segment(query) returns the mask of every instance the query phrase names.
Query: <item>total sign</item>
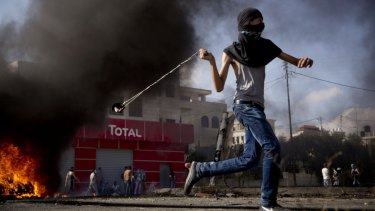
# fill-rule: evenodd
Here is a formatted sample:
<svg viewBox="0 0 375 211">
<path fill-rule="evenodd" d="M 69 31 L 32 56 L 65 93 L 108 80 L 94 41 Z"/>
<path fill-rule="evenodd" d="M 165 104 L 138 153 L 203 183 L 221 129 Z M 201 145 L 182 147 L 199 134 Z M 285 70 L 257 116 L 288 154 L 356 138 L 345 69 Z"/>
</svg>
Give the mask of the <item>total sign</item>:
<svg viewBox="0 0 375 211">
<path fill-rule="evenodd" d="M 114 125 L 111 124 L 107 126 L 110 128 L 110 135 L 112 136 L 127 137 L 136 137 L 141 138 L 142 136 L 141 134 L 140 136 L 138 129 L 128 128 L 123 127 L 125 128 L 118 127 L 115 125 Z"/>
<path fill-rule="evenodd" d="M 143 140 L 144 138 L 144 122 L 142 121 L 130 121 L 132 120 L 124 121 L 113 120 L 107 123 L 106 133 L 106 137 L 110 139 L 115 139 L 134 140 Z"/>
</svg>

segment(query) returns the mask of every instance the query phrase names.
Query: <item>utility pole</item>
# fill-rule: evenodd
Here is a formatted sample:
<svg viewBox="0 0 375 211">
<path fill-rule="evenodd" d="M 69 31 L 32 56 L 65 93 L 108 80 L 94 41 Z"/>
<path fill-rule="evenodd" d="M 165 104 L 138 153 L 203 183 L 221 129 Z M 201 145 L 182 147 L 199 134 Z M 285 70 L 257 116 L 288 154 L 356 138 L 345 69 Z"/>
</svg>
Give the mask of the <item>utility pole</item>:
<svg viewBox="0 0 375 211">
<path fill-rule="evenodd" d="M 361 135 L 359 134 L 358 119 L 358 113 L 357 109 L 358 105 L 355 106 L 355 111 L 356 125 L 357 136 Z"/>
<path fill-rule="evenodd" d="M 289 85 L 289 79 L 288 81 L 289 75 L 288 68 L 288 64 L 285 60 L 283 63 L 283 67 L 285 71 L 286 82 L 287 88 L 287 92 L 288 108 L 289 119 L 290 137 L 290 141 L 292 141 L 292 130 L 291 115 L 290 102 Z"/>
<path fill-rule="evenodd" d="M 288 64 L 285 60 L 283 63 L 283 67 L 285 71 L 286 82 L 287 88 L 287 93 L 288 107 L 289 121 L 289 125 L 290 131 L 289 129 L 290 135 L 290 141 L 294 141 L 292 139 L 292 132 L 291 115 L 290 102 L 289 85 L 289 79 Z M 293 179 L 294 186 L 298 185 L 297 184 L 296 174 L 297 172 L 297 164 L 296 160 L 298 160 L 292 156 L 292 164 L 291 162 L 292 167 Z"/>
<path fill-rule="evenodd" d="M 340 132 L 344 131 L 343 130 L 342 128 L 343 126 L 343 122 L 342 121 L 343 115 L 340 115 Z"/>
<path fill-rule="evenodd" d="M 320 127 L 321 132 L 323 132 L 322 119 L 322 117 L 319 117 Z"/>
<path fill-rule="evenodd" d="M 322 119 L 321 115 L 318 119 L 320 124 L 320 133 L 322 136 L 323 132 Z"/>
</svg>

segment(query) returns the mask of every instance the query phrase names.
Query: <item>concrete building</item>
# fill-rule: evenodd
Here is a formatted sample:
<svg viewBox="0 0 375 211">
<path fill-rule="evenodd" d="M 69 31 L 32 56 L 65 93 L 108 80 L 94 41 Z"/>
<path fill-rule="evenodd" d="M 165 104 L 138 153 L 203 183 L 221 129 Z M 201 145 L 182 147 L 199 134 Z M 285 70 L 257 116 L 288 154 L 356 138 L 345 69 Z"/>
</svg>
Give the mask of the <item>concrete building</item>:
<svg viewBox="0 0 375 211">
<path fill-rule="evenodd" d="M 354 107 L 347 109 L 331 121 L 325 124 L 325 128 L 330 131 L 337 132 L 341 132 L 347 134 L 353 133 L 358 135 L 362 138 L 362 142 L 368 149 L 370 154 L 374 159 L 375 147 L 375 130 L 374 132 L 375 124 L 375 108 L 371 107 Z"/>
<path fill-rule="evenodd" d="M 233 145 L 240 145 L 244 144 L 245 137 L 245 133 L 243 125 L 236 119 L 235 119 L 233 124 L 233 128 L 232 130 L 233 134 L 231 139 L 232 139 L 230 143 L 228 143 L 228 145 L 229 147 Z M 270 124 L 273 130 L 274 132 L 275 130 L 275 121 L 277 120 L 271 119 L 267 119 L 267 120 Z"/>
<path fill-rule="evenodd" d="M 365 136 L 366 134 L 370 134 L 374 132 L 375 124 L 375 107 L 353 107 L 348 109 L 347 109 L 327 123 L 323 125 L 326 130 L 333 131 L 341 131 L 347 134 L 354 133 L 360 136 Z"/>
<path fill-rule="evenodd" d="M 368 152 L 370 156 L 374 161 L 375 159 L 375 135 L 370 135 L 372 136 L 368 136 L 362 137 L 363 144 L 365 145 L 368 150 Z"/>
<path fill-rule="evenodd" d="M 318 134 L 321 130 L 317 127 L 313 125 L 304 125 L 300 127 L 298 131 L 292 134 L 293 138 L 294 137 L 304 134 Z"/>
</svg>

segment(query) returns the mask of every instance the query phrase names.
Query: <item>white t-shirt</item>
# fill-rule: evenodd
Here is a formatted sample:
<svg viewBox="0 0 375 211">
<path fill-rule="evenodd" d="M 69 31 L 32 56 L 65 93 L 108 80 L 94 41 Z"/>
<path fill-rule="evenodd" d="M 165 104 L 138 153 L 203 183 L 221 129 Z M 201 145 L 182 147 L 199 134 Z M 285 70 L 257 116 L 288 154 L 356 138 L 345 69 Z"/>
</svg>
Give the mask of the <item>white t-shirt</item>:
<svg viewBox="0 0 375 211">
<path fill-rule="evenodd" d="M 90 175 L 90 184 L 95 184 L 96 182 L 96 175 L 93 171 Z"/>
<path fill-rule="evenodd" d="M 323 179 L 330 179 L 329 172 L 328 168 L 323 168 L 322 171 Z"/>
</svg>

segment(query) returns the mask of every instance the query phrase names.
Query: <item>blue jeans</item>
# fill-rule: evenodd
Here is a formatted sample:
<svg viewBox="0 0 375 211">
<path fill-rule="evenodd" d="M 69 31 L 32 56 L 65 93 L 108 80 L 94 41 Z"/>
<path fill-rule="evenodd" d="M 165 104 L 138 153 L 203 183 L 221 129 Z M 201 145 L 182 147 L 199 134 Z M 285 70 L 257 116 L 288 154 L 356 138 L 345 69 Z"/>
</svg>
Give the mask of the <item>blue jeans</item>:
<svg viewBox="0 0 375 211">
<path fill-rule="evenodd" d="M 135 183 L 134 194 L 137 195 L 141 194 L 141 181 L 137 181 L 137 179 Z"/>
<path fill-rule="evenodd" d="M 125 181 L 124 185 L 125 183 L 125 195 L 128 196 L 132 195 L 132 183 L 130 179 L 126 181 Z"/>
<path fill-rule="evenodd" d="M 197 163 L 197 177 L 207 177 L 238 172 L 247 170 L 258 165 L 261 155 L 262 149 L 264 154 L 263 159 L 263 177 L 261 191 L 261 206 L 271 206 L 276 204 L 276 200 L 278 188 L 280 173 L 279 165 L 280 161 L 280 145 L 270 125 L 267 120 L 262 107 L 256 105 L 234 104 L 233 106 L 233 110 L 236 117 L 245 128 L 245 140 L 243 153 L 241 156 L 222 161 Z"/>
<path fill-rule="evenodd" d="M 353 186 L 359 186 L 360 184 L 359 180 L 358 180 L 357 176 L 353 176 Z"/>
</svg>

